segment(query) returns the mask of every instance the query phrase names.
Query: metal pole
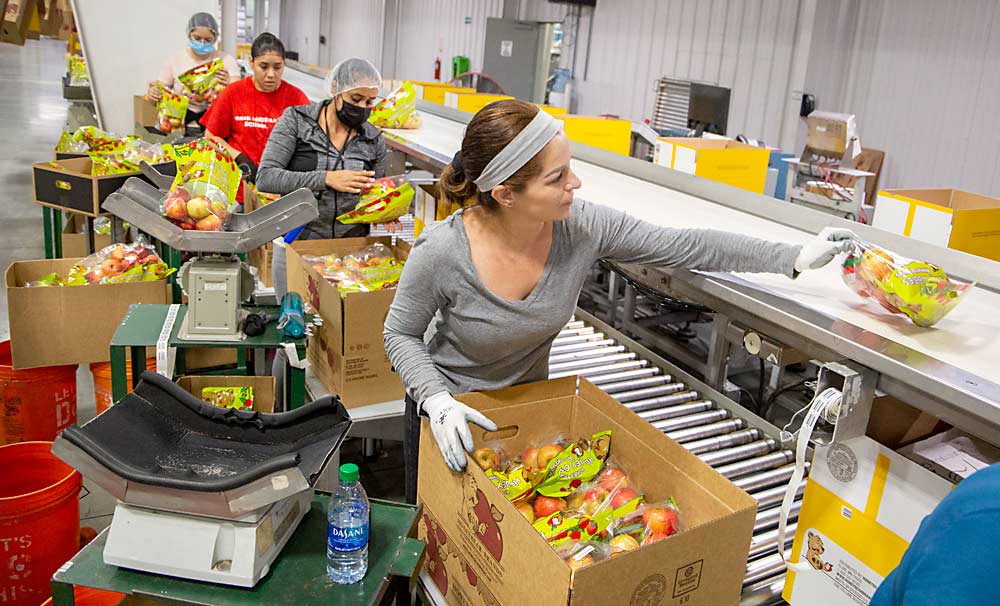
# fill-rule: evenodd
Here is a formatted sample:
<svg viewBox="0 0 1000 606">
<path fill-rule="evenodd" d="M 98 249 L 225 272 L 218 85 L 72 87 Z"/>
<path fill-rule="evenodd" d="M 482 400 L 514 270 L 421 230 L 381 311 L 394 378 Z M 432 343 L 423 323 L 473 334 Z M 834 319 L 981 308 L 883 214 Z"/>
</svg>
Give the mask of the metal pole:
<svg viewBox="0 0 1000 606">
<path fill-rule="evenodd" d="M 236 56 L 237 36 L 237 0 L 221 0 L 222 8 L 221 39 L 223 52 L 234 57 Z M 238 78 L 238 74 L 232 74 L 233 82 Z"/>
</svg>

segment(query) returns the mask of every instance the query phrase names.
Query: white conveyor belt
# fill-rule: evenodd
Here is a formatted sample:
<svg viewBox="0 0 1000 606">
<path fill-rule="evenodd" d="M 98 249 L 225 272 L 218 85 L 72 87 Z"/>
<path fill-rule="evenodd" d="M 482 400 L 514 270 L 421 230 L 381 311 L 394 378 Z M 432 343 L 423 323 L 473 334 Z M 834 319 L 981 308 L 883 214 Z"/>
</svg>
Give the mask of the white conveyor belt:
<svg viewBox="0 0 1000 606">
<path fill-rule="evenodd" d="M 995 383 L 1000 383 L 1000 296 L 982 289 L 973 289 L 956 309 L 932 329 L 919 328 L 902 316 L 889 314 L 873 303 L 864 302 L 840 280 L 838 264 L 834 263 L 821 270 L 808 272 L 794 281 L 779 275 L 742 275 L 746 281 L 766 288 L 786 298 L 920 352 Z M 812 235 L 802 231 L 585 162 L 574 159 L 572 167 L 583 183 L 577 197 L 614 208 L 655 224 L 673 227 L 707 227 L 737 232 L 771 240 L 798 243 L 806 242 Z M 449 157 L 459 149 L 465 125 L 424 112 L 421 129 L 390 131 L 397 137 Z"/>
</svg>

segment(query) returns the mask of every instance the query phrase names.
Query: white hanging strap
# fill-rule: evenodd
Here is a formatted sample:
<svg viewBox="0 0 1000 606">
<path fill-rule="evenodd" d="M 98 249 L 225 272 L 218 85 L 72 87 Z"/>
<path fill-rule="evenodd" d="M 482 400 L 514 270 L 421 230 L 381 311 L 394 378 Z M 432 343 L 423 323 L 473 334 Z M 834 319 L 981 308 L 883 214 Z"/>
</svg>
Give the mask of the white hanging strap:
<svg viewBox="0 0 1000 606">
<path fill-rule="evenodd" d="M 289 343 L 282 343 L 281 345 L 284 349 L 287 355 L 289 364 L 294 368 L 305 370 L 309 365 L 308 359 L 300 359 L 295 344 Z"/>
<path fill-rule="evenodd" d="M 173 330 L 179 310 L 180 304 L 172 304 L 169 307 L 156 344 L 156 372 L 169 379 L 173 379 L 173 374 L 175 362 L 175 349 L 168 346 L 169 340 Z M 134 368 L 132 372 L 138 372 Z"/>
<path fill-rule="evenodd" d="M 826 389 L 815 397 L 810 404 L 805 418 L 797 433 L 795 460 L 795 468 L 786 488 L 779 517 L 777 542 L 780 556 L 788 569 L 798 572 L 803 572 L 814 570 L 806 562 L 790 563 L 785 556 L 785 538 L 789 514 L 799 486 L 804 478 L 807 447 L 817 424 L 822 417 L 830 420 L 830 412 L 839 409 L 842 398 L 841 391 L 831 387 Z"/>
</svg>

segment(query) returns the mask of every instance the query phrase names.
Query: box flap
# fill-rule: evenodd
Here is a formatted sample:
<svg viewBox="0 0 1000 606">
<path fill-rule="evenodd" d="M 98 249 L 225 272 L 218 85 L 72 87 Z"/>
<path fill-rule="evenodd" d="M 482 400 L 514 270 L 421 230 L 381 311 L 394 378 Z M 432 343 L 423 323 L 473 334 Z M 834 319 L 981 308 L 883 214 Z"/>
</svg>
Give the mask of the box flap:
<svg viewBox="0 0 1000 606">
<path fill-rule="evenodd" d="M 66 258 L 60 259 L 25 261 L 14 262 L 8 268 L 6 274 L 6 288 L 24 288 L 27 282 L 35 281 L 53 272 L 63 275 L 67 274 L 74 264 L 80 260 L 79 258 Z"/>
<path fill-rule="evenodd" d="M 88 157 L 80 157 L 76 158 L 68 158 L 56 161 L 37 162 L 32 165 L 34 169 L 56 173 L 68 173 L 76 176 L 92 178 L 92 160 Z"/>
<path fill-rule="evenodd" d="M 480 411 L 486 411 L 523 404 L 576 395 L 577 391 L 577 377 L 566 377 L 564 378 L 532 383 L 522 384 L 499 390 L 482 392 L 475 392 L 457 395 L 456 399 Z"/>
</svg>

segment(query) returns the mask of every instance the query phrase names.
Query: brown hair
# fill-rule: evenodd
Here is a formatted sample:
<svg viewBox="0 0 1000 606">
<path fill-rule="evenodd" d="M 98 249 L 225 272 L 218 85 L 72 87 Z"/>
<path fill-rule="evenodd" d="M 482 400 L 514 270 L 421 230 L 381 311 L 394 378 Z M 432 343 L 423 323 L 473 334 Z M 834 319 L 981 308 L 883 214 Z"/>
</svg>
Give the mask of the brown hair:
<svg viewBox="0 0 1000 606">
<path fill-rule="evenodd" d="M 445 166 L 440 175 L 439 192 L 447 202 L 464 205 L 477 203 L 489 209 L 496 209 L 497 203 L 489 191 L 481 193 L 475 183 L 491 160 L 522 131 L 540 110 L 533 104 L 517 100 L 502 100 L 491 103 L 476 113 L 467 126 L 459 155 L 460 161 Z M 503 183 L 516 192 L 521 191 L 529 180 L 542 171 L 538 154 Z"/>
</svg>

